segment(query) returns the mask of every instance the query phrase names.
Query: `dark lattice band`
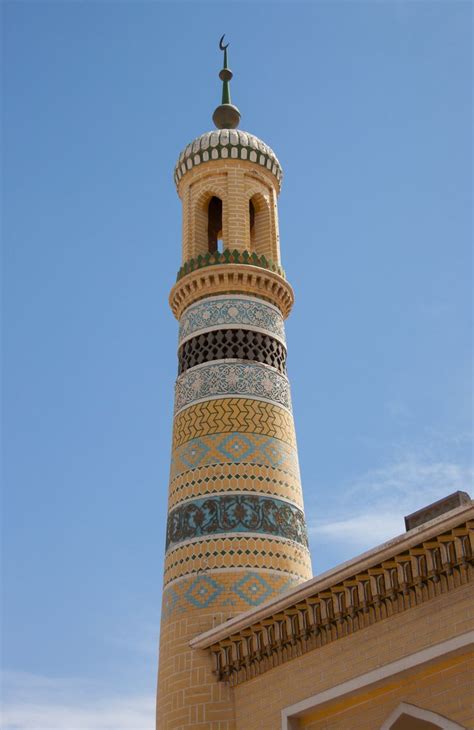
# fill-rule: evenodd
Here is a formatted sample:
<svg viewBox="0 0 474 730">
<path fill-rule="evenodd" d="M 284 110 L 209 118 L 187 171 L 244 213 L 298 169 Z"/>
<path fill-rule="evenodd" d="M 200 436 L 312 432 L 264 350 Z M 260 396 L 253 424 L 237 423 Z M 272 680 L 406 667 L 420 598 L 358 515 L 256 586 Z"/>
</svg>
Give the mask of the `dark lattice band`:
<svg viewBox="0 0 474 730">
<path fill-rule="evenodd" d="M 286 351 L 284 346 L 277 340 L 268 335 L 250 330 L 236 329 L 223 329 L 204 333 L 183 343 L 178 352 L 179 374 L 197 365 L 214 360 L 231 359 L 240 359 L 263 363 L 275 367 L 281 374 L 286 374 Z"/>
</svg>

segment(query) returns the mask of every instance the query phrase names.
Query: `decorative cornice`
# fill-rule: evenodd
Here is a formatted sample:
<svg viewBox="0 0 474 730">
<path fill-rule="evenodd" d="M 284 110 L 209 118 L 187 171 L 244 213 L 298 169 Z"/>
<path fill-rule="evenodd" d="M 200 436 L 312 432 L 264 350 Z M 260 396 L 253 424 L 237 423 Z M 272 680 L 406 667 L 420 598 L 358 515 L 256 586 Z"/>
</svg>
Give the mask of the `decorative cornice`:
<svg viewBox="0 0 474 730">
<path fill-rule="evenodd" d="M 193 648 L 210 648 L 215 658 L 215 671 L 219 680 L 235 686 L 295 657 L 355 632 L 392 615 L 402 612 L 467 583 L 472 579 L 474 508 L 470 506 L 460 508 L 393 540 L 298 587 L 287 594 L 195 638 L 190 643 Z"/>
<path fill-rule="evenodd" d="M 192 168 L 201 164 L 210 163 L 223 159 L 247 160 L 263 167 L 274 175 L 280 189 L 283 176 L 283 172 L 277 157 L 271 148 L 253 134 L 239 130 L 220 129 L 205 133 L 192 142 L 181 152 L 174 171 L 174 180 L 177 187 L 181 179 Z"/>
<path fill-rule="evenodd" d="M 174 316 L 179 319 L 188 306 L 201 299 L 218 294 L 236 294 L 241 293 L 263 299 L 278 307 L 284 318 L 288 317 L 294 302 L 294 295 L 290 284 L 278 274 L 252 265 L 238 264 L 222 264 L 195 271 L 186 275 L 175 284 L 170 293 L 169 302 Z"/>
<path fill-rule="evenodd" d="M 282 267 L 276 263 L 268 259 L 263 255 L 259 255 L 254 252 L 225 249 L 224 251 L 207 252 L 206 254 L 200 255 L 185 262 L 180 268 L 177 274 L 177 281 L 187 274 L 199 269 L 220 264 L 242 264 L 251 265 L 270 270 L 285 278 L 285 273 Z"/>
</svg>

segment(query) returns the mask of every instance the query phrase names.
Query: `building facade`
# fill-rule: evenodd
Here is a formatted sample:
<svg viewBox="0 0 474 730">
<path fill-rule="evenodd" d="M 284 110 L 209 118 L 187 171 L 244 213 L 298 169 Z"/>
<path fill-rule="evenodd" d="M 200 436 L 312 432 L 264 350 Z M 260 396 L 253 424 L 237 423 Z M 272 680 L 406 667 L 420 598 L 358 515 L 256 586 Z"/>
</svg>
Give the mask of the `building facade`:
<svg viewBox="0 0 474 730">
<path fill-rule="evenodd" d="M 474 508 L 468 495 L 458 493 L 443 501 L 441 510 L 426 509 L 423 522 L 390 541 L 290 590 L 287 594 L 194 638 L 191 643 L 197 655 L 207 652 L 213 655 L 216 678 L 232 690 L 234 703 L 234 730 L 449 730 L 474 729 L 474 604 L 473 600 Z"/>
</svg>

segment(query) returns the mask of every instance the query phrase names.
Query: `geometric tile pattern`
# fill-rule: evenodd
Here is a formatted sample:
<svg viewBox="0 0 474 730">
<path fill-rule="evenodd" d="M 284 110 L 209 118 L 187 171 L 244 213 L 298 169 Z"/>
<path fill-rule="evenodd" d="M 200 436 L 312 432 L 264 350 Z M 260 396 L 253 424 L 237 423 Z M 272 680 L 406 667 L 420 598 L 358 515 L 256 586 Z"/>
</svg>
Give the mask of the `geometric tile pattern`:
<svg viewBox="0 0 474 730">
<path fill-rule="evenodd" d="M 177 379 L 175 389 L 175 413 L 195 402 L 205 399 L 228 397 L 255 397 L 264 399 L 291 410 L 291 403 L 289 383 L 287 378 L 271 368 L 263 364 L 234 362 L 228 360 L 221 362 L 201 365 L 185 372 Z"/>
<path fill-rule="evenodd" d="M 203 574 L 195 578 L 185 593 L 185 597 L 196 607 L 201 608 L 209 606 L 212 602 L 216 600 L 222 592 L 223 588 L 219 583 L 210 577 Z"/>
<path fill-rule="evenodd" d="M 248 572 L 233 585 L 233 590 L 251 606 L 257 606 L 271 596 L 272 592 L 272 586 L 262 575 L 256 572 Z"/>
<path fill-rule="evenodd" d="M 251 607 L 259 605 L 285 592 L 298 583 L 298 579 L 283 573 L 279 574 L 262 571 L 239 570 L 234 572 L 225 574 L 213 573 L 212 577 L 205 573 L 176 582 L 164 590 L 163 596 L 162 619 L 166 621 L 176 618 L 180 618 L 183 614 L 198 608 L 226 609 L 232 612 L 243 611 Z"/>
<path fill-rule="evenodd" d="M 209 570 L 244 568 L 274 570 L 296 576 L 300 580 L 307 580 L 311 575 L 311 563 L 309 551 L 306 547 L 293 541 L 278 537 L 260 536 L 248 536 L 243 535 L 218 535 L 178 545 L 169 550 L 166 555 L 164 579 L 165 585 L 183 576 L 196 574 Z"/>
<path fill-rule="evenodd" d="M 179 326 L 179 344 L 197 334 L 215 329 L 219 329 L 224 326 L 231 328 L 237 327 L 256 330 L 269 334 L 285 344 L 285 334 L 283 317 L 278 309 L 272 305 L 254 297 L 223 295 L 225 296 L 210 297 L 189 307 L 182 315 Z"/>
<path fill-rule="evenodd" d="M 296 446 L 293 418 L 287 410 L 273 404 L 258 400 L 241 398 L 227 398 L 208 401 L 195 404 L 178 413 L 174 419 L 173 438 L 173 449 L 192 439 L 209 434 L 236 432 L 245 433 L 262 434 L 279 439 L 292 446 Z"/>
<path fill-rule="evenodd" d="M 208 465 L 217 465 L 227 463 L 242 464 L 247 463 L 277 468 L 284 474 L 288 473 L 298 479 L 299 475 L 299 468 L 296 449 L 281 440 L 251 433 L 241 433 L 235 431 L 229 434 L 219 433 L 192 439 L 174 450 L 172 454 L 170 478 L 171 481 L 184 472 Z"/>
<path fill-rule="evenodd" d="M 275 368 L 282 374 L 286 374 L 286 348 L 280 341 L 258 331 L 242 329 L 219 329 L 203 333 L 184 342 L 178 352 L 178 373 L 181 374 L 187 370 L 207 362 L 228 359 L 236 359 L 259 362 Z"/>
<path fill-rule="evenodd" d="M 214 464 L 186 471 L 175 478 L 170 484 L 168 505 L 170 510 L 182 501 L 206 494 L 210 495 L 221 492 L 246 492 L 272 495 L 289 500 L 302 508 L 301 489 L 299 478 L 287 473 L 283 473 L 280 469 L 259 464 L 251 464 L 247 462 L 239 464 L 230 463 L 224 464 Z"/>
<path fill-rule="evenodd" d="M 166 549 L 184 541 L 207 535 L 215 535 L 221 533 L 260 533 L 283 537 L 307 546 L 308 542 L 304 514 L 299 508 L 284 501 L 271 497 L 258 495 L 232 494 L 212 496 L 207 495 L 199 499 L 190 500 L 180 505 L 169 513 L 167 528 Z"/>
</svg>

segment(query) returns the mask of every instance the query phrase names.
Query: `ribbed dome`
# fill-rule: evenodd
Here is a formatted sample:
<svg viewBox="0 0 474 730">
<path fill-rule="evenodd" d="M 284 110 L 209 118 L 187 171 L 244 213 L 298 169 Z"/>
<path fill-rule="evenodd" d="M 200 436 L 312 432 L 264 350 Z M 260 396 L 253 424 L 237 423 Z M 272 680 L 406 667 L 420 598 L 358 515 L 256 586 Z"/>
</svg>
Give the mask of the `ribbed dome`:
<svg viewBox="0 0 474 730">
<path fill-rule="evenodd" d="M 176 186 L 185 173 L 201 163 L 227 158 L 247 160 L 258 164 L 270 171 L 276 178 L 281 187 L 283 174 L 281 166 L 274 152 L 262 141 L 250 133 L 233 129 L 223 129 L 205 133 L 197 138 L 186 147 L 180 155 L 174 171 L 174 178 Z"/>
</svg>

